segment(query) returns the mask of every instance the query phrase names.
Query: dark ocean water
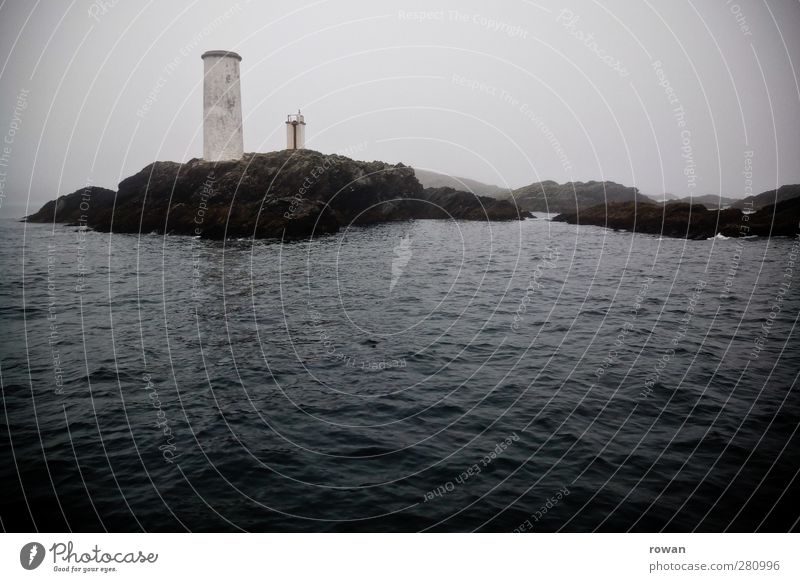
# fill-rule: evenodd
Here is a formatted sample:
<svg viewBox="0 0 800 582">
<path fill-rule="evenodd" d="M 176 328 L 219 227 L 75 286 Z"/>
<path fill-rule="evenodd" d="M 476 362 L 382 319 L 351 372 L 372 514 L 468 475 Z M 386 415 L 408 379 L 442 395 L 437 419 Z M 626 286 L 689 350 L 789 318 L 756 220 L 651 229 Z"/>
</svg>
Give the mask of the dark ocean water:
<svg viewBox="0 0 800 582">
<path fill-rule="evenodd" d="M 3 220 L 0 243 L 0 370 L 2 377 L 0 516 L 4 529 L 147 531 L 219 530 L 282 531 L 509 531 L 519 528 L 536 531 L 784 531 L 797 528 L 800 459 L 797 319 L 800 309 L 797 245 L 789 239 L 683 241 L 533 220 L 513 224 L 419 221 L 352 229 L 312 241 L 208 241 L 190 238 L 79 233 L 75 227 L 22 224 Z"/>
</svg>

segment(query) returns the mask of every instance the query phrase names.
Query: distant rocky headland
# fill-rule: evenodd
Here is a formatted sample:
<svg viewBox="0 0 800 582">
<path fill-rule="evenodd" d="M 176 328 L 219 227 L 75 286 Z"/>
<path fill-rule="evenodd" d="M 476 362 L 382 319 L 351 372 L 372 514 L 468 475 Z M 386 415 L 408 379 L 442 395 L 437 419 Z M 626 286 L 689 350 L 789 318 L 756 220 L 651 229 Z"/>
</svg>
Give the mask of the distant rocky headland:
<svg viewBox="0 0 800 582">
<path fill-rule="evenodd" d="M 192 235 L 210 238 L 237 237 L 275 238 L 296 237 L 335 232 L 349 224 L 363 225 L 410 219 L 521 220 L 531 215 L 510 202 L 444 187 L 425 189 L 417 179 L 412 168 L 399 164 L 356 161 L 340 155 L 329 155 L 304 149 L 245 154 L 240 160 L 213 162 L 195 159 L 185 163 L 155 162 L 120 183 L 117 191 L 96 187 L 87 187 L 47 203 L 39 211 L 24 220 L 32 222 L 79 224 L 97 231 L 121 233 L 163 233 Z"/>
<path fill-rule="evenodd" d="M 742 198 L 732 198 L 719 195 L 707 194 L 668 200 L 668 203 L 685 202 L 683 203 L 701 204 L 705 206 L 709 209 L 720 208 L 737 208 L 745 210 L 757 210 L 766 206 L 770 206 L 795 197 L 800 196 L 800 184 L 784 185 L 778 188 Z"/>
<path fill-rule="evenodd" d="M 561 184 L 551 180 L 536 182 L 520 188 L 513 189 L 487 184 L 470 179 L 442 174 L 428 170 L 415 169 L 417 177 L 425 187 L 434 187 L 447 186 L 460 190 L 468 190 L 477 194 L 512 202 L 522 209 L 530 212 L 551 213 L 566 213 L 608 203 L 623 202 L 658 203 L 654 200 L 640 193 L 637 188 L 627 186 L 610 181 L 569 182 Z"/>
<path fill-rule="evenodd" d="M 562 213 L 581 211 L 599 205 L 627 202 L 646 203 L 654 203 L 656 201 L 640 193 L 637 188 L 624 185 L 609 181 L 570 182 L 562 184 L 549 180 L 531 184 L 504 194 L 499 199 L 514 201 L 522 209 L 533 212 Z"/>
<path fill-rule="evenodd" d="M 349 224 L 365 225 L 412 219 L 447 219 L 485 221 L 521 220 L 532 216 L 531 211 L 558 213 L 554 221 L 681 238 L 702 239 L 717 236 L 796 236 L 800 219 L 800 185 L 788 185 L 744 199 L 724 208 L 680 201 L 660 203 L 640 193 L 638 189 L 611 182 L 538 182 L 515 191 L 397 164 L 357 161 L 341 155 L 327 155 L 309 149 L 246 154 L 239 160 L 214 162 L 193 159 L 186 163 L 155 162 L 120 183 L 117 191 L 91 186 L 53 200 L 25 220 L 33 222 L 77 224 L 101 232 L 179 234 L 215 238 L 233 237 L 294 238 L 335 232 Z M 468 191 L 450 187 L 461 185 Z"/>
<path fill-rule="evenodd" d="M 706 195 L 662 202 L 641 194 L 637 188 L 608 181 L 569 182 L 562 184 L 552 181 L 537 182 L 524 187 L 511 190 L 427 171 L 418 176 L 425 186 L 445 183 L 464 184 L 503 200 L 511 201 L 521 209 L 533 212 L 559 213 L 553 221 L 575 224 L 600 226 L 619 230 L 690 239 L 705 239 L 719 235 L 730 237 L 761 236 L 796 236 L 800 229 L 800 185 L 785 185 L 775 189 L 738 199 L 714 195 Z"/>
<path fill-rule="evenodd" d="M 595 206 L 585 210 L 557 215 L 553 220 L 573 224 L 600 226 L 619 230 L 690 239 L 706 239 L 720 235 L 727 237 L 768 236 L 796 236 L 800 231 L 800 196 L 776 204 L 765 206 L 754 212 L 746 213 L 736 207 L 722 210 L 709 210 L 704 205 L 687 203 L 647 204 L 629 202 Z"/>
</svg>

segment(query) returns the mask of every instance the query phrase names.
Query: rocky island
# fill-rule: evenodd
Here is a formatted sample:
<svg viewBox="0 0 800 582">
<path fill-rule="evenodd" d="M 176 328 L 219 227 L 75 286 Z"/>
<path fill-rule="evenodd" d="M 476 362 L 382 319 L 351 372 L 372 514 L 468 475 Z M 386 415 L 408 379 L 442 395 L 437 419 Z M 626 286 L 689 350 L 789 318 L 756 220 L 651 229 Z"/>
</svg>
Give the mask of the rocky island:
<svg viewBox="0 0 800 582">
<path fill-rule="evenodd" d="M 521 220 L 531 215 L 511 202 L 447 188 L 423 188 L 410 167 L 379 162 L 356 161 L 341 155 L 327 155 L 312 150 L 298 149 L 264 153 L 249 153 L 236 160 L 215 162 L 193 159 L 186 163 L 155 162 L 120 183 L 117 191 L 96 187 L 88 187 L 48 202 L 36 213 L 25 218 L 29 222 L 80 224 L 97 231 L 121 233 L 164 233 L 200 236 L 209 238 L 242 237 L 268 238 L 297 237 L 334 232 L 349 224 L 370 224 L 408 219 Z"/>
</svg>

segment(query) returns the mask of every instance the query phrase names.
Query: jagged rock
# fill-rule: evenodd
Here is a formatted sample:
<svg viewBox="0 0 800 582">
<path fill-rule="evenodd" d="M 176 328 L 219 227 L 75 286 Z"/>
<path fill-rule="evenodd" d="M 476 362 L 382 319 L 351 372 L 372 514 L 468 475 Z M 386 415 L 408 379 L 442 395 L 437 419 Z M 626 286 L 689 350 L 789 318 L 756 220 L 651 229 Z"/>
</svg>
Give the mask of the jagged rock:
<svg viewBox="0 0 800 582">
<path fill-rule="evenodd" d="M 88 186 L 67 195 L 63 195 L 54 200 L 48 202 L 38 211 L 24 219 L 30 222 L 53 222 L 73 224 L 82 224 L 94 220 L 98 213 L 109 211 L 113 206 L 116 192 L 102 187 Z"/>
<path fill-rule="evenodd" d="M 800 198 L 794 198 L 772 206 L 765 207 L 745 218 L 739 209 L 709 210 L 703 205 L 692 205 L 684 203 L 669 203 L 664 205 L 625 203 L 598 205 L 578 212 L 559 214 L 553 221 L 575 224 L 600 226 L 627 231 L 691 239 L 706 239 L 719 234 L 729 237 L 750 236 L 797 236 L 800 218 Z"/>
</svg>

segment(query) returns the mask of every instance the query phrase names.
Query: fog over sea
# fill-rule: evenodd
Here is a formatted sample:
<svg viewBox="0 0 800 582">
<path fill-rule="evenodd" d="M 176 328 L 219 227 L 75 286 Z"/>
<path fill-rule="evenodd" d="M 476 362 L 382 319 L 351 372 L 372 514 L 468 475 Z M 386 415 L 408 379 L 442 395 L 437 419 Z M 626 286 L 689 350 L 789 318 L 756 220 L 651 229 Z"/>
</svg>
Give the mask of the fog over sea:
<svg viewBox="0 0 800 582">
<path fill-rule="evenodd" d="M 298 241 L 204 240 L 181 236 L 100 234 L 62 225 L 24 224 L 5 219 L 0 226 L 0 368 L 3 395 L 0 440 L 11 460 L 0 467 L 0 509 L 6 530 L 215 531 L 785 531 L 797 527 L 800 459 L 797 318 L 800 311 L 797 240 L 753 238 L 688 241 L 538 220 L 497 223 L 424 220 L 349 228 L 337 234 Z"/>
</svg>

